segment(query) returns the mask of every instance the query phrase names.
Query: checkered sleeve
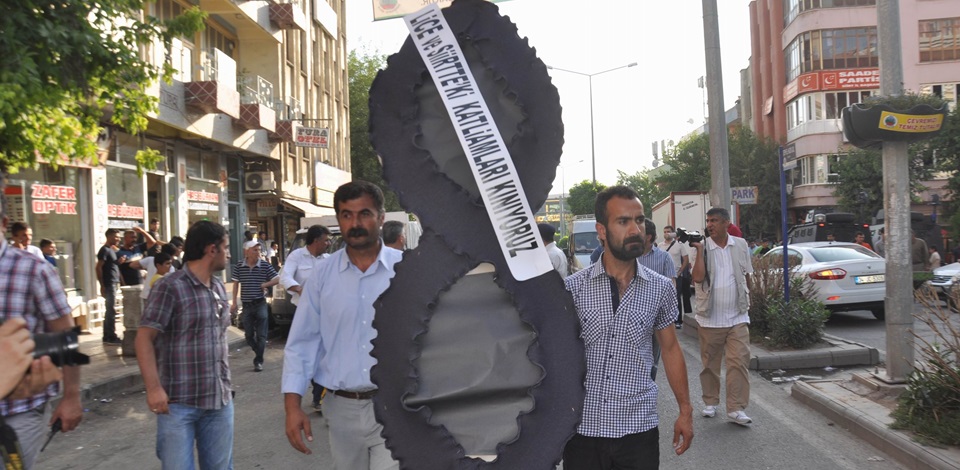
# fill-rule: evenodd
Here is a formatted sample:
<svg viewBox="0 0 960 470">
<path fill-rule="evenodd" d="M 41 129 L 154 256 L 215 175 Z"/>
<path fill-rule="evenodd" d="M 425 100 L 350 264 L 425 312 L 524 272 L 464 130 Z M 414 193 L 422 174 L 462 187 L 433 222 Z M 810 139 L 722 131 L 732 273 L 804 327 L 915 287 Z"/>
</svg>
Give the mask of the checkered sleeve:
<svg viewBox="0 0 960 470">
<path fill-rule="evenodd" d="M 655 329 L 660 330 L 673 325 L 676 320 L 678 312 L 678 305 L 675 287 L 671 283 L 659 291 L 660 299 L 658 303 L 659 307 L 656 314 Z"/>
<path fill-rule="evenodd" d="M 155 285 L 150 295 L 149 302 L 144 302 L 144 308 L 139 326 L 144 327 L 149 327 L 160 331 L 165 332 L 170 324 L 173 311 L 178 303 L 177 296 L 171 282 L 162 282 Z"/>
<path fill-rule="evenodd" d="M 60 318 L 71 314 L 71 310 L 66 299 L 65 291 L 56 272 L 49 263 L 44 262 L 36 264 L 36 273 L 32 278 L 38 281 L 30 284 L 35 291 L 35 299 L 37 310 L 46 321 L 56 320 Z"/>
</svg>

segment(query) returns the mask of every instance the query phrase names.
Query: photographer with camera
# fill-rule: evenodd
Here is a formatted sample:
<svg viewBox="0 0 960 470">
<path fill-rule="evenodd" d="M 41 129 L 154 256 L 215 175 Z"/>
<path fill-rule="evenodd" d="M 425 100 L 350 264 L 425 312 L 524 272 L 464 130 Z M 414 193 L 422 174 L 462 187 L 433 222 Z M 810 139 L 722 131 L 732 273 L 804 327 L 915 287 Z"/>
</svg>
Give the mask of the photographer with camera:
<svg viewBox="0 0 960 470">
<path fill-rule="evenodd" d="M 71 311 L 57 273 L 49 263 L 22 250 L 13 249 L 0 242 L 0 297 L 5 299 L 0 305 L 0 320 L 5 324 L 14 319 L 22 319 L 32 335 L 71 330 L 74 326 Z M 7 426 L 11 428 L 18 438 L 22 451 L 21 456 L 24 468 L 30 469 L 39 451 L 47 428 L 44 418 L 48 408 L 47 403 L 58 394 L 58 385 L 52 384 L 27 397 L 16 399 L 8 397 L 0 401 L 0 415 Z M 63 379 L 63 397 L 47 422 L 51 424 L 60 419 L 63 432 L 74 430 L 82 419 L 79 367 L 65 365 L 62 369 Z M 38 382 L 40 378 L 31 374 L 23 378 L 18 389 L 29 390 Z M 5 232 L 8 222 L 7 217 L 3 214 L 4 202 L 0 191 L 0 224 Z M 4 185 L 0 179 L 0 190 Z M 11 359 L 4 355 L 4 361 Z"/>
<path fill-rule="evenodd" d="M 715 417 L 720 395 L 720 368 L 722 359 L 726 355 L 726 415 L 735 423 L 746 427 L 753 421 L 743 412 L 749 403 L 750 387 L 748 369 L 750 359 L 749 340 L 749 301 L 748 276 L 753 273 L 751 258 L 745 239 L 727 233 L 731 224 L 729 211 L 714 207 L 707 212 L 706 226 L 709 239 L 688 231 L 680 240 L 689 239 L 689 245 L 696 251 L 692 277 L 696 294 L 694 310 L 699 327 L 698 332 L 703 368 L 700 377 L 705 407 L 701 413 L 703 417 L 710 418 Z"/>
<path fill-rule="evenodd" d="M 26 321 L 21 318 L 11 318 L 0 325 L 0 398 L 24 398 L 41 391 L 48 385 L 60 381 L 62 376 L 59 370 L 52 362 L 49 356 L 34 358 L 34 352 L 35 344 L 28 330 Z"/>
</svg>

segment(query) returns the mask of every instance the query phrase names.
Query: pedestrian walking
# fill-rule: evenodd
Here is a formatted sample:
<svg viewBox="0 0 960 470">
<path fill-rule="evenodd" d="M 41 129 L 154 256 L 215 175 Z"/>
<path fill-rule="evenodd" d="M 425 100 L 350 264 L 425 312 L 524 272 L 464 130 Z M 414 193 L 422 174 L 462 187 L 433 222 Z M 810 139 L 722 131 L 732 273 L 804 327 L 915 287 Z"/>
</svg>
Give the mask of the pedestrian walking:
<svg viewBox="0 0 960 470">
<path fill-rule="evenodd" d="M 264 355 L 268 330 L 268 313 L 265 290 L 279 283 L 279 275 L 271 264 L 261 257 L 261 247 L 260 242 L 253 240 L 244 243 L 244 260 L 236 264 L 232 272 L 233 290 L 233 302 L 231 308 L 231 315 L 236 314 L 240 305 L 237 301 L 239 292 L 243 307 L 243 322 L 246 342 L 255 353 L 253 363 L 255 371 L 259 372 L 263 370 Z"/>
<path fill-rule="evenodd" d="M 115 229 L 108 229 L 105 233 L 105 242 L 98 252 L 97 257 L 96 273 L 100 288 L 100 294 L 104 298 L 105 314 L 102 324 L 102 342 L 108 344 L 120 344 L 121 340 L 116 333 L 116 297 L 121 279 L 119 268 L 120 264 L 126 261 L 126 258 L 118 254 L 119 231 Z"/>
<path fill-rule="evenodd" d="M 394 265 L 402 259 L 402 252 L 384 245 L 379 233 L 385 216 L 383 195 L 378 186 L 362 181 L 354 181 L 340 186 L 334 194 L 334 205 L 339 226 L 346 246 L 321 263 L 304 288 L 285 348 L 282 387 L 286 417 L 286 435 L 291 445 L 301 453 L 312 453 L 303 440 L 313 441 L 310 420 L 301 408 L 301 400 L 311 379 L 330 390 L 322 406 L 329 428 L 329 439 L 335 468 L 339 470 L 398 469 L 398 463 L 393 460 L 381 434 L 382 426 L 375 420 L 373 399 L 377 391 L 370 377 L 370 370 L 376 361 L 369 355 L 376 332 L 372 325 L 375 313 L 373 302 L 385 291 L 394 275 Z"/>
<path fill-rule="evenodd" d="M 540 236 L 552 265 L 562 278 L 567 276 L 568 268 L 567 259 L 563 252 L 556 244 L 554 239 L 556 230 L 551 224 L 541 223 L 538 226 Z"/>
<path fill-rule="evenodd" d="M 745 240 L 728 233 L 730 222 L 729 212 L 722 208 L 711 208 L 707 213 L 706 226 L 709 236 L 700 242 L 689 242 L 696 254 L 692 275 L 696 293 L 695 309 L 703 368 L 700 377 L 705 407 L 702 411 L 702 416 L 709 418 L 715 417 L 720 395 L 720 369 L 722 360 L 726 360 L 726 409 L 728 417 L 735 423 L 745 426 L 753 421 L 744 411 L 749 404 L 750 388 L 748 369 L 750 357 L 749 340 L 749 276 L 753 271 L 751 257 Z"/>
<path fill-rule="evenodd" d="M 606 245 L 600 261 L 565 279 L 566 288 L 571 293 L 581 324 L 587 362 L 586 391 L 581 422 L 576 433 L 563 450 L 563 458 L 565 470 L 629 468 L 634 469 L 659 468 L 659 425 L 656 401 L 659 388 L 652 379 L 654 335 L 662 347 L 665 372 L 680 409 L 673 431 L 673 448 L 679 456 L 690 447 L 694 435 L 685 362 L 673 327 L 677 308 L 675 291 L 670 281 L 642 265 L 638 259 L 644 248 L 645 220 L 643 205 L 634 190 L 624 186 L 614 186 L 598 193 L 595 204 L 598 237 Z"/>
<path fill-rule="evenodd" d="M 231 470 L 233 466 L 234 412 L 231 375 L 228 359 L 227 327 L 231 324 L 225 286 L 218 275 L 229 263 L 229 236 L 224 226 L 208 221 L 199 221 L 191 225 L 186 237 L 184 255 L 184 269 L 168 275 L 164 282 L 157 283 L 143 312 L 135 343 L 137 359 L 145 387 L 148 409 L 157 416 L 156 456 L 161 460 L 163 469 L 193 469 L 195 452 L 201 470 Z"/>
<path fill-rule="evenodd" d="M 663 231 L 664 237 L 664 241 L 660 243 L 659 248 L 670 255 L 674 263 L 676 270 L 675 278 L 676 282 L 678 305 L 678 316 L 675 324 L 677 329 L 682 328 L 683 320 L 683 315 L 685 311 L 690 311 L 689 291 L 690 287 L 690 272 L 689 247 L 686 243 L 682 243 L 677 240 L 677 235 L 672 225 L 666 225 Z"/>
</svg>

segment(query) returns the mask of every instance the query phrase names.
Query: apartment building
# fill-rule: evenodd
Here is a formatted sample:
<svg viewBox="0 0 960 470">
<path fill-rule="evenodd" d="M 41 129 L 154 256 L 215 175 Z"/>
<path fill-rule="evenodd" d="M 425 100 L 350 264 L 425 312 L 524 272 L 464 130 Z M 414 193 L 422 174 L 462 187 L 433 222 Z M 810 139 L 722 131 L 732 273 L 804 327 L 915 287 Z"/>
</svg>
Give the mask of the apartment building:
<svg viewBox="0 0 960 470">
<path fill-rule="evenodd" d="M 159 218 L 162 239 L 185 234 L 190 224 L 199 220 L 214 220 L 230 229 L 232 258 L 238 260 L 244 230 L 264 231 L 284 249 L 292 240 L 301 216 L 332 215 L 332 192 L 350 177 L 345 0 L 158 0 L 146 3 L 144 14 L 166 20 L 195 5 L 209 14 L 204 30 L 193 36 L 176 39 L 171 50 L 156 43 L 142 52 L 155 63 L 169 62 L 177 71 L 172 83 L 155 83 L 151 89 L 160 104 L 146 131 L 134 137 L 108 125 L 98 141 L 101 149 L 99 166 L 67 165 L 55 169 L 46 165 L 10 176 L 6 191 L 10 221 L 24 220 L 33 226 L 35 241 L 44 238 L 55 240 L 61 253 L 57 268 L 75 306 L 97 299 L 99 290 L 95 273 L 96 255 L 108 228 L 124 229 Z M 141 149 L 155 149 L 166 158 L 156 170 L 137 175 L 135 155 Z"/>
<path fill-rule="evenodd" d="M 850 149 L 841 132 L 841 109 L 879 92 L 879 56 L 877 46 L 877 0 L 757 0 L 750 3 L 752 56 L 748 74 L 750 95 L 750 126 L 759 135 L 784 143 L 789 186 L 791 221 L 802 221 L 810 210 L 828 210 L 837 204 L 832 188 L 838 181 L 833 167 Z M 955 0 L 900 0 L 904 90 L 938 95 L 956 106 L 960 89 L 960 3 Z M 933 195 L 945 196 L 943 178 L 924 183 L 929 189 L 918 195 L 922 201 L 931 201 Z M 912 209 L 929 215 L 934 207 L 921 202 Z"/>
</svg>

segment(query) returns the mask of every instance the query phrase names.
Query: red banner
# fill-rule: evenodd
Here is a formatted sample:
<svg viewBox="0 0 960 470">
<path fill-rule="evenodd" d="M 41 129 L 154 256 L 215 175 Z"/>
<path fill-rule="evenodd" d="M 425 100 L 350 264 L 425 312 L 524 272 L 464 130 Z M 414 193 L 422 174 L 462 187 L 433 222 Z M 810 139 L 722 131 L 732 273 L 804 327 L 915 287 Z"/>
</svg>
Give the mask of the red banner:
<svg viewBox="0 0 960 470">
<path fill-rule="evenodd" d="M 818 71 L 803 74 L 786 85 L 783 90 L 785 104 L 800 94 L 817 91 L 872 89 L 880 87 L 880 79 L 879 68 L 869 69 L 851 69 Z"/>
</svg>

